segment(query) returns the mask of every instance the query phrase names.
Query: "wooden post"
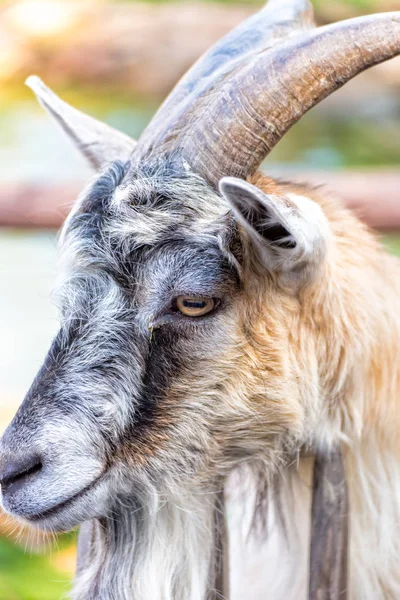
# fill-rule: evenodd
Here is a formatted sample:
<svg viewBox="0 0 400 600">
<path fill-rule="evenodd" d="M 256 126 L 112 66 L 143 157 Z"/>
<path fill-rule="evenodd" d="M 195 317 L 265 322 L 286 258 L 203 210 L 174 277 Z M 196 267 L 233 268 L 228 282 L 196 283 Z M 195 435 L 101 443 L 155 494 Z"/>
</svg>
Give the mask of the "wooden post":
<svg viewBox="0 0 400 600">
<path fill-rule="evenodd" d="M 348 493 L 342 455 L 340 450 L 327 457 L 316 455 L 314 466 L 312 508 L 309 586 L 309 600 L 347 600 L 348 592 L 347 568 L 348 548 Z M 229 577 L 227 533 L 225 521 L 224 495 L 222 491 L 218 494 L 215 510 L 215 551 L 214 584 L 208 596 L 208 600 L 229 600 L 229 592 L 228 577 Z"/>
<path fill-rule="evenodd" d="M 340 450 L 327 457 L 317 456 L 315 460 L 313 482 L 310 567 L 309 588 L 309 600 L 346 600 L 347 594 L 348 512 L 348 493 L 342 455 Z"/>
<path fill-rule="evenodd" d="M 227 539 L 227 530 L 225 520 L 225 511 L 224 492 L 222 490 L 217 497 L 214 516 L 215 538 L 215 546 L 214 587 L 210 592 L 207 600 L 229 600 L 229 570 L 228 561 L 229 557 Z"/>
</svg>

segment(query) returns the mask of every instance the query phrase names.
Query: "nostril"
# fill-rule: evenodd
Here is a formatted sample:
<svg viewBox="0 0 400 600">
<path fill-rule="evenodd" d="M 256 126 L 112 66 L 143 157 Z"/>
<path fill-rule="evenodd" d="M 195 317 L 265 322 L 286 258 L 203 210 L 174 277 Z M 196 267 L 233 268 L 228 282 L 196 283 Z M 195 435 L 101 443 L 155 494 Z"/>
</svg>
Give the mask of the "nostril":
<svg viewBox="0 0 400 600">
<path fill-rule="evenodd" d="M 24 458 L 9 461 L 0 472 L 0 484 L 4 490 L 7 487 L 17 482 L 21 482 L 27 478 L 39 472 L 42 468 L 42 462 L 38 456 L 34 456 L 28 459 Z"/>
</svg>

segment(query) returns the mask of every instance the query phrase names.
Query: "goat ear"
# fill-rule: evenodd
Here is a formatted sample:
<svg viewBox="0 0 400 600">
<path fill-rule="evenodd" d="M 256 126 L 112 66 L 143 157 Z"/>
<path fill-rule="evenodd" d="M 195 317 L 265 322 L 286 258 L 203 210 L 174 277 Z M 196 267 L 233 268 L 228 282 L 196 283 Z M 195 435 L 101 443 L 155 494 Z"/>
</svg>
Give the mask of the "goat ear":
<svg viewBox="0 0 400 600">
<path fill-rule="evenodd" d="M 26 81 L 26 85 L 32 89 L 41 105 L 53 116 L 95 170 L 100 170 L 115 160 L 127 161 L 134 149 L 136 142 L 124 134 L 97 120 L 77 110 L 62 100 L 53 92 L 37 76 L 30 76 Z"/>
<path fill-rule="evenodd" d="M 221 193 L 229 202 L 237 219 L 247 231 L 258 248 L 261 260 L 269 270 L 282 272 L 288 275 L 310 272 L 307 267 L 316 267 L 322 262 L 326 252 L 326 248 L 329 232 L 328 222 L 320 207 L 310 199 L 294 193 L 288 193 L 284 195 L 271 195 L 263 193 L 259 188 L 243 180 L 231 177 L 226 177 L 220 180 L 219 187 Z"/>
</svg>

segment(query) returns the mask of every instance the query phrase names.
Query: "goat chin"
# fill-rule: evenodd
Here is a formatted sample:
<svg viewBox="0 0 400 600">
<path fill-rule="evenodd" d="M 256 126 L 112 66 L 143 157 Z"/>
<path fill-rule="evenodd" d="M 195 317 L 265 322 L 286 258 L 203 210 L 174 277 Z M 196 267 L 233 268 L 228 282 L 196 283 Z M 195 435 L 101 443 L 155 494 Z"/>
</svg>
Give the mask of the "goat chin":
<svg viewBox="0 0 400 600">
<path fill-rule="evenodd" d="M 181 488 L 176 496 L 164 497 L 149 485 L 140 498 L 119 500 L 111 518 L 92 522 L 92 530 L 89 535 L 93 536 L 92 552 L 86 554 L 86 564 L 82 565 L 74 586 L 72 597 L 76 600 L 102 599 L 129 600 L 205 600 L 210 578 L 210 567 L 213 563 L 214 524 L 214 495 L 200 490 L 185 491 Z"/>
</svg>

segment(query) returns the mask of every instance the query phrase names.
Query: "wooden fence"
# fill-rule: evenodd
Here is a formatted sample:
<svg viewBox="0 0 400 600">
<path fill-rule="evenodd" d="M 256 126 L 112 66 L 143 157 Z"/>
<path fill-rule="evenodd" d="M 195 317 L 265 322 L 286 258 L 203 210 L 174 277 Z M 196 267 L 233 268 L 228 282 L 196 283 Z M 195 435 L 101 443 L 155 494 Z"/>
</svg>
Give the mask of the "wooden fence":
<svg viewBox="0 0 400 600">
<path fill-rule="evenodd" d="M 341 449 L 337 449 L 327 456 L 317 454 L 314 461 L 312 495 L 308 600 L 347 600 L 349 593 L 348 568 L 349 520 L 349 510 L 348 489 L 345 475 L 344 462 Z M 224 495 L 221 491 L 218 497 L 215 513 L 215 549 L 216 557 L 213 589 L 207 597 L 211 600 L 230 600 L 229 577 L 229 559 L 228 544 L 229 532 L 226 526 L 224 500 Z"/>
<path fill-rule="evenodd" d="M 292 173 L 285 173 L 285 178 L 295 181 L 322 184 L 334 194 L 343 199 L 346 205 L 350 207 L 369 225 L 382 231 L 400 230 L 400 171 L 390 170 L 381 170 L 377 171 L 310 172 Z M 27 184 L 3 184 L 0 189 L 0 226 L 45 228 L 59 228 L 73 202 L 83 187 L 84 182 L 77 182 L 50 186 Z"/>
</svg>

